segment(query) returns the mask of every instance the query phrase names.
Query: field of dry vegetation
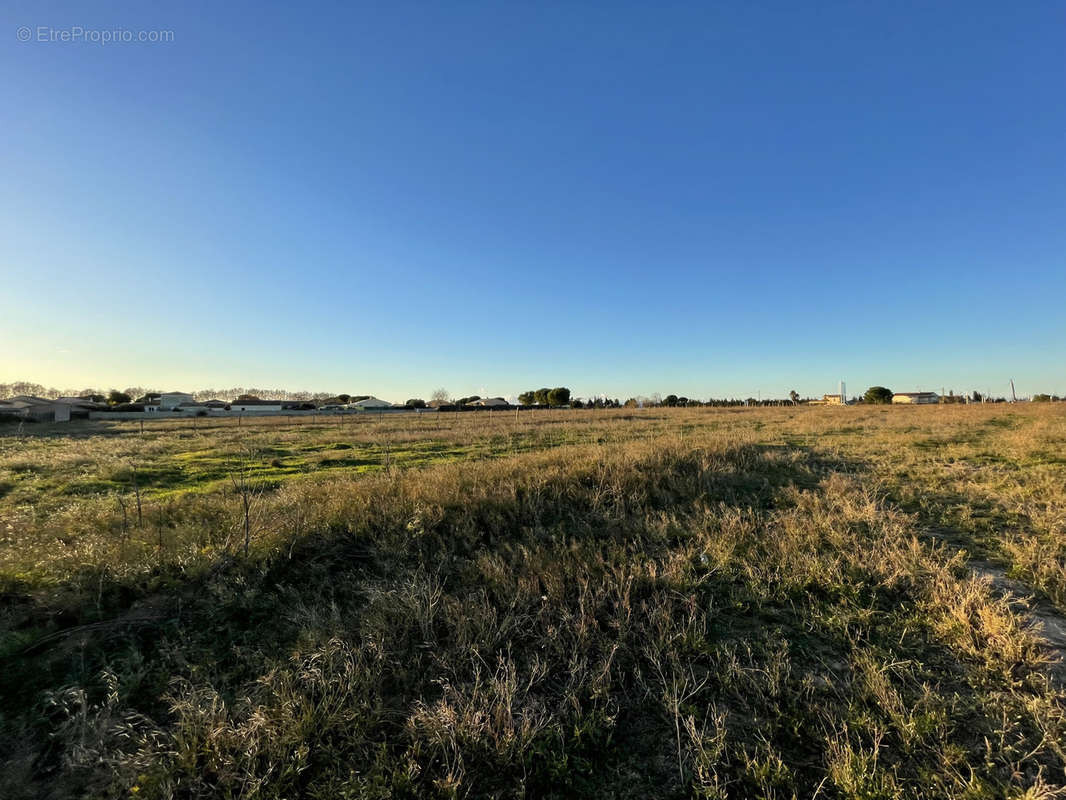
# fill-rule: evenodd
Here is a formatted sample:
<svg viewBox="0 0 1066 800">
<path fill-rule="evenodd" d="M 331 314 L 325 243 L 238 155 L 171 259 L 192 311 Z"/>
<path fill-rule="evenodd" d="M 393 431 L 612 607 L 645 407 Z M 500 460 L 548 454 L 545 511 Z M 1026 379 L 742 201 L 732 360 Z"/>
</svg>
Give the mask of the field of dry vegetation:
<svg viewBox="0 0 1066 800">
<path fill-rule="evenodd" d="M 0 798 L 422 798 L 589 797 L 612 798 L 1047 798 L 1065 796 L 1066 729 L 1066 405 L 622 410 L 257 420 L 107 423 L 0 430 Z"/>
</svg>

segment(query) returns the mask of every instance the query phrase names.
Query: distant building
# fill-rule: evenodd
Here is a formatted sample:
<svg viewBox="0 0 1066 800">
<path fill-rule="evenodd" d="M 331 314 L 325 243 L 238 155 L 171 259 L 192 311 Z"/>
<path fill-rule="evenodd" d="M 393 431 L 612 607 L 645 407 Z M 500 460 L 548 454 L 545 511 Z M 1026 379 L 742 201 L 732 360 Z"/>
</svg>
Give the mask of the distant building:
<svg viewBox="0 0 1066 800">
<path fill-rule="evenodd" d="M 821 399 L 812 399 L 807 402 L 808 405 L 847 405 L 846 401 L 842 395 L 838 393 L 831 394 L 824 394 Z"/>
<path fill-rule="evenodd" d="M 184 404 L 195 404 L 194 398 L 191 393 L 173 392 L 160 394 L 158 405 L 160 410 L 172 410 Z"/>
<path fill-rule="evenodd" d="M 61 397 L 53 401 L 57 404 L 62 404 L 68 406 L 69 410 L 65 416 L 61 410 L 57 410 L 56 421 L 66 421 L 60 418 L 66 416 L 67 418 L 88 419 L 90 411 L 107 410 L 107 405 L 103 403 L 98 403 L 88 399 L 80 397 Z"/>
<path fill-rule="evenodd" d="M 503 397 L 494 397 L 492 398 L 486 398 L 480 399 L 469 404 L 469 405 L 483 407 L 505 407 L 510 404 Z"/>
<path fill-rule="evenodd" d="M 182 412 L 206 415 L 208 408 L 205 404 L 194 401 L 190 402 L 182 402 L 172 410 Z"/>
<path fill-rule="evenodd" d="M 364 399 L 348 404 L 347 408 L 360 409 L 379 409 L 392 408 L 392 404 L 388 402 L 372 396 Z"/>
<path fill-rule="evenodd" d="M 939 396 L 934 392 L 905 392 L 901 393 L 894 393 L 892 399 L 892 404 L 936 404 L 939 400 Z"/>
<path fill-rule="evenodd" d="M 40 422 L 68 422 L 71 417 L 71 404 L 34 396 L 20 395 L 6 399 L 1 409 L 5 416 L 15 416 L 22 419 L 28 419 Z"/>
<path fill-rule="evenodd" d="M 282 409 L 282 401 L 278 400 L 264 400 L 252 397 L 243 397 L 234 400 L 230 405 L 230 410 L 234 412 L 270 412 L 275 411 L 280 412 Z"/>
</svg>

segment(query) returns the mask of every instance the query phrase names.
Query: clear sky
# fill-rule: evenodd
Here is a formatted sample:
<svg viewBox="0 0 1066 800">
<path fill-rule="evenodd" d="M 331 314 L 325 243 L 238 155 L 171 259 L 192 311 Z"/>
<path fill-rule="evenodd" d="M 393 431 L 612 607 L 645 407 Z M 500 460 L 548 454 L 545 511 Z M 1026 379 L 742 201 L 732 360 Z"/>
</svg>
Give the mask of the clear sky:
<svg viewBox="0 0 1066 800">
<path fill-rule="evenodd" d="M 878 383 L 893 389 L 1010 390 L 1066 393 L 1066 8 L 1064 2 L 864 2 L 533 3 L 4 3 L 0 20 L 0 382 L 22 379 L 63 387 L 141 385 L 170 390 L 242 385 L 370 394 L 400 401 L 445 387 L 455 396 L 567 384 L 578 395 L 775 396 L 831 392 L 844 377 L 852 394 Z M 98 42 L 108 32 L 172 31 L 169 42 Z"/>
</svg>

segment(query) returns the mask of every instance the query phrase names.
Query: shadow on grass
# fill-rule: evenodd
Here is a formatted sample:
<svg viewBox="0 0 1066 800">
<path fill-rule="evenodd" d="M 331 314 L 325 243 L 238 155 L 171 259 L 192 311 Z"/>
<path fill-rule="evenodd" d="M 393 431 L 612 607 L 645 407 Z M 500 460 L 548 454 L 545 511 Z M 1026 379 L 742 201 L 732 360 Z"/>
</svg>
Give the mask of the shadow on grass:
<svg viewBox="0 0 1066 800">
<path fill-rule="evenodd" d="M 827 779 L 825 737 L 843 725 L 863 733 L 888 713 L 852 673 L 856 657 L 912 666 L 893 688 L 905 703 L 917 703 L 924 685 L 935 684 L 971 724 L 954 734 L 965 749 L 985 733 L 976 694 L 956 656 L 914 621 L 914 597 L 860 572 L 838 582 L 776 583 L 731 562 L 725 568 L 686 548 L 701 520 L 736 517 L 763 532 L 767 515 L 790 504 L 792 488 L 815 492 L 834 473 L 858 474 L 864 467 L 809 449 L 750 445 L 710 457 L 697 451 L 618 467 L 616 475 L 594 470 L 450 496 L 411 496 L 417 486 L 381 497 L 369 512 L 291 543 L 262 561 L 223 557 L 209 572 L 187 576 L 179 566 L 162 567 L 147 581 L 129 585 L 88 569 L 47 600 L 10 585 L 0 601 L 6 643 L 0 669 L 3 736 L 31 752 L 30 791 L 72 792 L 79 780 L 96 790 L 109 781 L 94 767 L 70 768 L 68 744 L 51 735 L 63 721 L 43 698 L 65 686 L 83 687 L 88 706 L 103 704 L 109 691 L 102 672 L 119 675 L 123 707 L 166 729 L 181 720 L 190 751 L 176 761 L 160 755 L 155 776 L 189 788 L 242 780 L 219 772 L 209 732 L 198 728 L 197 696 L 175 685 L 212 687 L 236 719 L 248 703 L 284 728 L 284 702 L 319 707 L 323 690 L 307 672 L 339 659 L 351 685 L 314 726 L 280 730 L 269 758 L 281 764 L 308 745 L 304 768 L 284 777 L 259 764 L 272 794 L 294 796 L 367 779 L 394 796 L 417 796 L 453 778 L 460 757 L 472 796 L 504 796 L 523 790 L 535 796 L 690 796 L 705 770 L 719 770 L 731 796 L 795 792 L 807 796 Z M 920 780 L 928 753 L 899 751 L 885 758 L 906 779 Z M 486 465 L 485 480 L 504 474 Z M 345 457 L 346 467 L 367 462 Z"/>
</svg>

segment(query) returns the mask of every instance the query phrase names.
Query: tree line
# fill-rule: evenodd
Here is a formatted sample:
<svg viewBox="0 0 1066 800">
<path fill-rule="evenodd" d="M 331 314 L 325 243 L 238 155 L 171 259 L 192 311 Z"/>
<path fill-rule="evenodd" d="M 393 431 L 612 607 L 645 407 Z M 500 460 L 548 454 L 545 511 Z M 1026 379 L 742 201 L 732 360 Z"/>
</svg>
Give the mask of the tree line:
<svg viewBox="0 0 1066 800">
<path fill-rule="evenodd" d="M 604 397 L 584 399 L 574 397 L 568 387 L 542 388 L 519 393 L 519 404 L 552 407 L 570 406 L 576 408 L 649 407 L 720 407 L 793 405 L 809 402 L 810 398 L 802 399 L 794 389 L 785 398 L 712 398 L 701 400 L 671 393 L 663 396 L 658 393 L 627 398 L 624 402 Z M 52 399 L 62 396 L 81 397 L 112 406 L 149 401 L 160 397 L 161 391 L 137 386 L 128 387 L 123 390 L 90 388 L 61 390 L 28 381 L 16 381 L 9 383 L 0 383 L 0 398 L 23 395 Z M 345 404 L 365 399 L 370 395 L 236 387 L 226 389 L 206 389 L 190 392 L 195 400 L 245 398 L 326 404 Z M 430 404 L 419 398 L 408 399 L 405 405 L 411 408 L 448 405 L 464 406 L 482 399 L 478 394 L 451 399 L 446 389 L 438 389 L 432 393 Z M 958 394 L 952 390 L 938 399 L 942 403 L 991 402 L 1006 402 L 1004 397 L 986 397 L 978 391 Z M 892 403 L 893 390 L 883 386 L 872 386 L 852 401 L 874 404 Z M 1029 398 L 1034 402 L 1057 402 L 1064 399 L 1055 394 L 1038 393 Z"/>
<path fill-rule="evenodd" d="M 523 405 L 562 406 L 569 405 L 571 400 L 571 390 L 566 387 L 556 387 L 554 388 L 542 388 L 523 392 L 518 395 L 519 403 Z"/>
<path fill-rule="evenodd" d="M 158 389 L 133 386 L 121 390 L 114 388 L 109 389 L 87 388 L 62 390 L 37 383 L 24 381 L 16 381 L 9 383 L 0 383 L 0 398 L 24 395 L 52 399 L 60 397 L 79 397 L 112 404 L 135 402 L 140 402 L 139 398 L 149 399 L 161 396 L 164 392 Z M 225 389 L 203 389 L 190 392 L 195 400 L 204 401 L 213 399 L 248 398 L 253 397 L 257 399 L 299 402 L 314 402 L 322 404 L 356 402 L 371 396 L 366 394 L 333 393 L 238 387 Z"/>
</svg>

